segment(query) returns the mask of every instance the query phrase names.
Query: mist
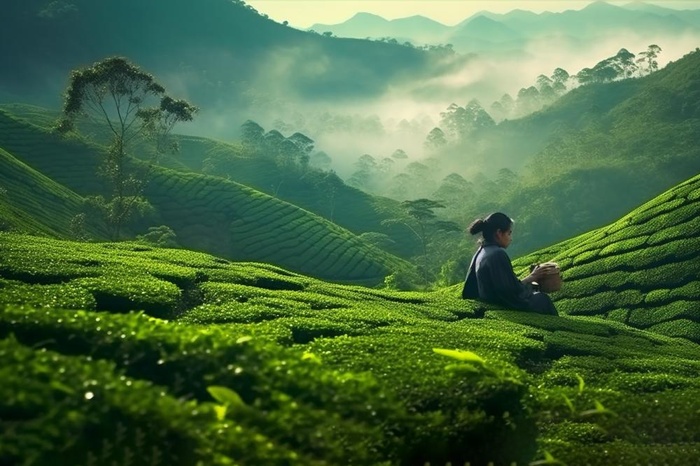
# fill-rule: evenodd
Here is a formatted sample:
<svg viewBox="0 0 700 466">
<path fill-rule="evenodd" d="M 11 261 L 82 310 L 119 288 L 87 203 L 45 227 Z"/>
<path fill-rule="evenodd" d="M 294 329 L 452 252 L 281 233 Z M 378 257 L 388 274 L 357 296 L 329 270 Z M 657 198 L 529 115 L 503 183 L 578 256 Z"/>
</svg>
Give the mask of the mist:
<svg viewBox="0 0 700 466">
<path fill-rule="evenodd" d="M 378 162 L 400 149 L 409 157 L 405 160 L 394 160 L 392 173 L 387 173 L 387 178 L 401 172 L 410 162 L 423 162 L 435 155 L 426 152 L 424 145 L 427 134 L 440 123 L 441 115 L 452 103 L 463 106 L 475 98 L 488 113 L 491 105 L 505 94 L 516 97 L 519 90 L 535 85 L 538 75 L 550 76 L 556 68 L 563 68 L 572 76 L 625 48 L 636 55 L 653 43 L 663 48 L 658 58 L 660 68 L 692 51 L 700 41 L 700 34 L 666 35 L 648 35 L 638 31 L 623 31 L 585 42 L 565 36 L 540 35 L 516 48 L 486 53 L 466 53 L 459 51 L 451 56 L 434 58 L 435 73 L 428 78 L 414 79 L 405 76 L 386 85 L 380 94 L 348 99 L 343 89 L 309 95 L 308 83 L 324 79 L 332 70 L 332 60 L 319 48 L 278 48 L 259 58 L 250 78 L 244 106 L 239 98 L 234 99 L 222 94 L 215 107 L 203 108 L 195 123 L 179 128 L 181 132 L 225 140 L 238 139 L 240 125 L 247 120 L 254 120 L 267 131 L 275 129 L 287 136 L 299 131 L 315 141 L 315 150 L 325 152 L 332 159 L 331 168 L 346 181 L 356 171 L 358 158 L 368 153 Z M 453 172 L 469 179 L 480 173 L 492 175 L 502 168 L 518 171 L 522 168 L 515 153 L 511 161 L 501 158 L 498 165 L 483 166 L 483 161 L 475 161 L 469 154 L 449 153 L 437 161 L 431 160 L 437 181 Z M 179 79 L 174 75 L 165 77 L 169 87 L 185 94 L 192 81 Z"/>
</svg>

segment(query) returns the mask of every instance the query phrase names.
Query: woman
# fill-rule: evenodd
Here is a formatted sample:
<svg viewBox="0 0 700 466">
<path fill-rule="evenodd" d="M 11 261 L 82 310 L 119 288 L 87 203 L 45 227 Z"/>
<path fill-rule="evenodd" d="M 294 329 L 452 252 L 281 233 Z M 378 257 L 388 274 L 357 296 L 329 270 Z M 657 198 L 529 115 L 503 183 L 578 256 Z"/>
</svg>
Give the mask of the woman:
<svg viewBox="0 0 700 466">
<path fill-rule="evenodd" d="M 514 309 L 535 312 L 543 314 L 558 315 L 555 307 L 547 294 L 534 291 L 532 285 L 544 276 L 548 272 L 543 267 L 537 267 L 525 278 L 521 281 L 516 277 L 510 260 L 505 250 L 511 244 L 513 220 L 501 212 L 490 215 L 484 219 L 477 219 L 469 227 L 469 232 L 473 235 L 481 233 L 483 238 L 479 249 L 472 259 L 461 296 L 465 299 L 478 299 Z"/>
</svg>

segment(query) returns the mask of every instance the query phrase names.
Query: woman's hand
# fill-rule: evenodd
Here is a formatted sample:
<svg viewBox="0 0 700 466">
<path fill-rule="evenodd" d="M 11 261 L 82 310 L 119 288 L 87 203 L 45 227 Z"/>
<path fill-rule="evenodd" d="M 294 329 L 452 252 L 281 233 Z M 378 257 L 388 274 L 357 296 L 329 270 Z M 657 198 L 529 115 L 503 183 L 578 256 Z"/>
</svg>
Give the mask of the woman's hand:
<svg viewBox="0 0 700 466">
<path fill-rule="evenodd" d="M 557 268 L 553 265 L 542 265 L 538 264 L 532 268 L 531 267 L 531 272 L 528 276 L 521 280 L 524 283 L 529 283 L 538 282 L 545 276 L 550 274 L 557 273 Z"/>
</svg>

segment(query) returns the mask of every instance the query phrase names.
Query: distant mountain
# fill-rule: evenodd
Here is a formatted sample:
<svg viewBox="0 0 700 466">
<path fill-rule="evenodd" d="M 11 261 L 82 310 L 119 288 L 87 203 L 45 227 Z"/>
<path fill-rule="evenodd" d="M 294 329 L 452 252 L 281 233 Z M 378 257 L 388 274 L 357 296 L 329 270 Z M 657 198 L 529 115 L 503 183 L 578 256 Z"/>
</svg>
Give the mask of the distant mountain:
<svg viewBox="0 0 700 466">
<path fill-rule="evenodd" d="M 654 4 L 647 3 L 642 1 L 634 1 L 624 5 L 620 5 L 620 7 L 625 9 L 634 11 L 638 11 L 660 15 L 668 15 L 675 16 L 681 14 L 683 14 L 682 10 L 677 9 L 667 8 Z"/>
<path fill-rule="evenodd" d="M 417 79 L 439 73 L 438 67 L 432 66 L 430 54 L 416 49 L 384 43 L 330 38 L 297 30 L 272 21 L 260 15 L 241 1 L 203 0 L 195 3 L 190 0 L 156 0 L 145 2 L 138 0 L 107 0 L 99 2 L 75 0 L 61 8 L 62 2 L 47 3 L 41 0 L 4 4 L 0 22 L 0 58 L 13 65 L 0 67 L 0 98 L 55 105 L 59 100 L 71 70 L 112 55 L 126 56 L 201 107 L 237 108 L 251 94 L 298 96 L 308 100 L 332 97 L 334 101 L 377 95 L 404 79 Z"/>
<path fill-rule="evenodd" d="M 360 38 L 375 38 L 392 37 L 400 41 L 409 40 L 418 45 L 426 43 L 434 44 L 439 43 L 439 39 L 447 36 L 450 27 L 428 18 L 419 15 L 391 20 L 387 20 L 379 16 L 368 13 L 358 13 L 350 19 L 340 24 L 314 24 L 308 29 L 323 33 L 329 31 L 339 37 Z"/>
<path fill-rule="evenodd" d="M 343 23 L 336 25 L 330 25 L 317 23 L 312 25 L 309 29 L 321 33 L 329 31 L 341 37 L 365 38 L 362 36 L 356 34 L 365 34 L 365 36 L 371 36 L 385 34 L 389 27 L 390 22 L 382 17 L 374 14 L 363 12 L 356 14 L 348 20 Z"/>
<path fill-rule="evenodd" d="M 414 42 L 423 42 L 431 44 L 452 43 L 457 51 L 482 53 L 508 49 L 514 44 L 512 40 L 520 40 L 521 48 L 529 39 L 547 37 L 565 37 L 572 43 L 589 41 L 622 33 L 626 31 L 637 31 L 649 37 L 663 35 L 675 37 L 688 32 L 700 33 L 700 10 L 680 11 L 643 3 L 635 3 L 623 6 L 618 6 L 600 1 L 591 4 L 580 10 L 568 10 L 558 13 L 549 12 L 537 13 L 517 9 L 504 14 L 481 11 L 467 18 L 455 26 L 431 27 L 423 17 L 420 33 L 410 28 L 397 28 L 398 20 L 388 21 L 375 15 L 359 14 L 346 22 L 334 25 L 313 25 L 314 29 L 318 28 L 348 37 L 394 37 L 409 38 Z M 373 17 L 371 23 L 364 15 Z M 508 48 L 500 45 L 508 43 Z"/>
<path fill-rule="evenodd" d="M 493 19 L 483 16 L 477 16 L 457 26 L 450 36 L 453 41 L 462 40 L 470 38 L 475 39 L 487 39 L 494 42 L 505 42 L 522 39 L 522 35 L 517 31 Z"/>
</svg>

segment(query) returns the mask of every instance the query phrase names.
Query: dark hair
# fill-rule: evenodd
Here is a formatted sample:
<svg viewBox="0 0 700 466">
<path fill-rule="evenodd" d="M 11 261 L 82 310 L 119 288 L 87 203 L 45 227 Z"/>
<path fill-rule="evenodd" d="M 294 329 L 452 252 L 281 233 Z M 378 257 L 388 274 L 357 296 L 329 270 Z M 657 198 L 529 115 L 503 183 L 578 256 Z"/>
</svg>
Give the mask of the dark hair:
<svg viewBox="0 0 700 466">
<path fill-rule="evenodd" d="M 478 219 L 471 223 L 468 229 L 469 233 L 473 235 L 480 233 L 482 233 L 483 238 L 487 241 L 493 241 L 495 234 L 498 230 L 506 231 L 513 225 L 513 220 L 505 214 L 498 212 L 491 214 L 484 219 Z"/>
</svg>

